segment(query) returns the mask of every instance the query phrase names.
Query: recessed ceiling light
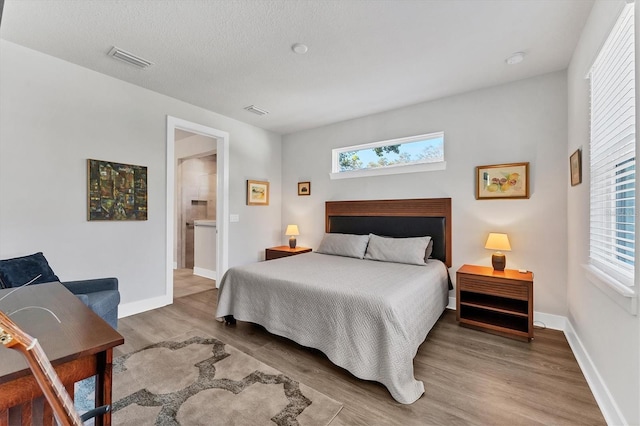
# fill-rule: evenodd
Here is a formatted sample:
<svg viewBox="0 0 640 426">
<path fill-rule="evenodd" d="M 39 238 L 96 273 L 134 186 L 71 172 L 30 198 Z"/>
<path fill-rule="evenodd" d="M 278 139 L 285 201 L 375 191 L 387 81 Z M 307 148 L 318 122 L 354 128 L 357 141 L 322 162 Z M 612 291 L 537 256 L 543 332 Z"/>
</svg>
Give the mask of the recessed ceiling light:
<svg viewBox="0 0 640 426">
<path fill-rule="evenodd" d="M 300 43 L 296 43 L 291 46 L 292 51 L 298 54 L 304 54 L 308 51 L 308 47 L 305 45 Z"/>
<path fill-rule="evenodd" d="M 505 61 L 507 64 L 512 65 L 520 63 L 524 60 L 525 53 L 523 52 L 516 52 L 507 58 Z"/>
</svg>

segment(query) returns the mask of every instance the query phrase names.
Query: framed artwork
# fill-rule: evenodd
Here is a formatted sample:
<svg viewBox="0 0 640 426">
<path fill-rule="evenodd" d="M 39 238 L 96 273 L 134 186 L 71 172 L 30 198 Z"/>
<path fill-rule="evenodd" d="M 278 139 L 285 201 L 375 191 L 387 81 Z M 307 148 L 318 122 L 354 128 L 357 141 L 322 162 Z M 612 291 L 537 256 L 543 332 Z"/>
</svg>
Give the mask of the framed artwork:
<svg viewBox="0 0 640 426">
<path fill-rule="evenodd" d="M 582 182 L 582 170 L 581 149 L 577 149 L 570 157 L 570 167 L 571 185 L 576 186 Z"/>
<path fill-rule="evenodd" d="M 269 182 L 249 180 L 247 180 L 247 205 L 269 205 Z"/>
<path fill-rule="evenodd" d="M 311 191 L 310 186 L 310 182 L 298 182 L 298 195 L 301 196 L 306 196 L 310 195 Z"/>
<path fill-rule="evenodd" d="M 518 163 L 480 166 L 476 166 L 476 199 L 518 199 L 529 198 L 529 162 Z"/>
<path fill-rule="evenodd" d="M 88 198 L 88 221 L 135 220 L 147 220 L 147 167 L 91 159 L 87 159 L 88 174 L 88 182 L 87 186 Z"/>
</svg>

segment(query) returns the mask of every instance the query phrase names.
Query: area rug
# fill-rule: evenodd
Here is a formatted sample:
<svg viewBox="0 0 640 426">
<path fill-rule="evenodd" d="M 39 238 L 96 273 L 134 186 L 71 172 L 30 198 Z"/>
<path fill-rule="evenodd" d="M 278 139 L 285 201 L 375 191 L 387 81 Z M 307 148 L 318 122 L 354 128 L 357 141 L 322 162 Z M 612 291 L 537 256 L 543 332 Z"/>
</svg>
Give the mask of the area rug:
<svg viewBox="0 0 640 426">
<path fill-rule="evenodd" d="M 141 350 L 114 359 L 112 419 L 114 425 L 239 425 L 329 425 L 342 408 L 340 403 L 221 341 L 203 334 L 193 333 L 149 346 Z"/>
</svg>

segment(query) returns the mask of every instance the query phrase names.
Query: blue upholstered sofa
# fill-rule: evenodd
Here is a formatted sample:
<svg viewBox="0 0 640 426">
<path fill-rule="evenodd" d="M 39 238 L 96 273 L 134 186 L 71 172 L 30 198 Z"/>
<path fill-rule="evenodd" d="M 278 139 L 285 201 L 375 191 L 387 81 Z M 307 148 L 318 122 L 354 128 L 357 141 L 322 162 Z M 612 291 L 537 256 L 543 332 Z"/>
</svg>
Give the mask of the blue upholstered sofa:
<svg viewBox="0 0 640 426">
<path fill-rule="evenodd" d="M 64 282 L 61 283 L 91 309 L 113 327 L 117 329 L 118 308 L 120 297 L 117 278 L 101 278 L 78 281 Z M 18 287 L 32 281 L 30 285 L 36 285 L 60 281 L 51 268 L 43 254 L 39 252 L 32 255 L 4 260 L 0 260 L 0 287 L 5 288 Z"/>
<path fill-rule="evenodd" d="M 120 300 L 120 295 L 118 289 L 118 282 L 117 278 L 112 277 L 110 278 L 103 278 L 64 282 L 61 283 L 74 294 L 85 304 L 114 328 L 117 329 L 118 307 Z"/>
</svg>

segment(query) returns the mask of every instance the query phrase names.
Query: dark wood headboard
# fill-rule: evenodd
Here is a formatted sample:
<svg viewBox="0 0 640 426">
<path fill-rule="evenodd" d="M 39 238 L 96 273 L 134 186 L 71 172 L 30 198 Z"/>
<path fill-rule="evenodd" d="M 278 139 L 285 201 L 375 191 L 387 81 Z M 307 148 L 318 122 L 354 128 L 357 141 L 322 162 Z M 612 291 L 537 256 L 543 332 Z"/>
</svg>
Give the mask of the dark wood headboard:
<svg viewBox="0 0 640 426">
<path fill-rule="evenodd" d="M 452 264 L 451 198 L 435 198 L 431 199 L 364 200 L 348 201 L 328 201 L 325 206 L 326 232 L 331 233 L 367 234 L 372 233 L 377 235 L 393 237 L 406 237 L 431 236 L 434 242 L 432 257 L 442 260 L 449 268 Z"/>
</svg>

